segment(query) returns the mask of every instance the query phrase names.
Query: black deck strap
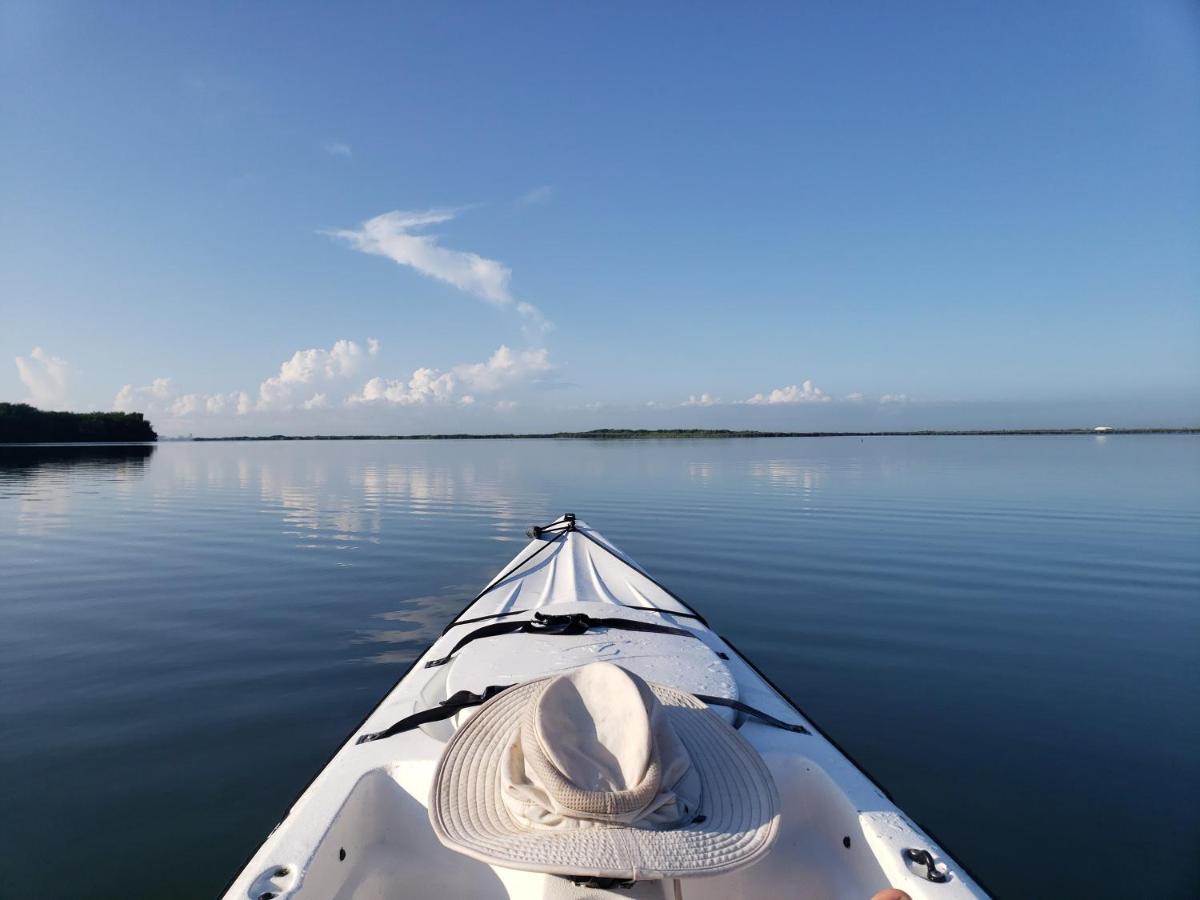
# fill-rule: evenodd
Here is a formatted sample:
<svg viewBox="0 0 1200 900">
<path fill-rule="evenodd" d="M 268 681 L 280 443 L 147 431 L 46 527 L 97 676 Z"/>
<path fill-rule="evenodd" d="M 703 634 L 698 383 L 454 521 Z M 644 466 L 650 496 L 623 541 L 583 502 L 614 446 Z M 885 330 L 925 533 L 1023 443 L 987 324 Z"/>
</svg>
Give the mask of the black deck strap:
<svg viewBox="0 0 1200 900">
<path fill-rule="evenodd" d="M 387 738 L 413 729 L 421 725 L 448 719 L 462 709 L 483 704 L 493 696 L 513 685 L 490 685 L 478 694 L 464 689 L 459 691 L 442 701 L 438 706 L 416 712 L 400 720 L 382 731 L 362 735 L 356 740 L 356 745 Z"/>
<path fill-rule="evenodd" d="M 426 662 L 425 668 L 441 666 L 450 661 L 458 651 L 468 644 L 476 640 L 489 637 L 512 634 L 581 635 L 595 628 L 612 628 L 625 631 L 656 633 L 698 638 L 695 634 L 687 629 L 650 622 L 617 618 L 593 618 L 583 613 L 552 615 L 536 612 L 533 619 L 510 622 L 496 622 L 477 629 L 462 637 L 445 656 Z"/>
<path fill-rule="evenodd" d="M 442 635 L 444 635 L 453 628 L 465 625 L 502 618 L 527 612 L 529 610 L 521 609 L 517 609 L 485 616 L 462 620 L 455 620 L 448 624 L 443 630 Z"/>
<path fill-rule="evenodd" d="M 480 705 L 513 685 L 490 685 L 478 693 L 463 689 L 445 699 L 437 706 L 416 712 L 400 720 L 382 731 L 362 735 L 355 741 L 356 745 L 383 739 L 412 730 L 417 727 L 450 718 L 462 709 Z M 737 700 L 716 696 L 697 694 L 695 698 L 709 705 L 717 705 L 732 708 L 767 725 L 794 733 L 811 734 L 803 725 L 785 722 Z"/>
<path fill-rule="evenodd" d="M 812 734 L 809 730 L 801 724 L 785 722 L 750 706 L 740 701 L 729 698 L 697 694 L 696 698 L 709 705 L 716 705 L 728 707 L 738 711 L 767 725 L 798 734 Z"/>
<path fill-rule="evenodd" d="M 451 629 L 465 625 L 494 620 L 528 612 L 528 609 L 518 609 L 462 620 L 456 620 L 448 624 L 443 630 L 442 635 L 448 633 Z M 622 605 L 623 609 L 651 612 L 673 617 L 680 618 L 700 620 L 699 614 L 671 610 L 650 606 L 630 606 Z"/>
</svg>

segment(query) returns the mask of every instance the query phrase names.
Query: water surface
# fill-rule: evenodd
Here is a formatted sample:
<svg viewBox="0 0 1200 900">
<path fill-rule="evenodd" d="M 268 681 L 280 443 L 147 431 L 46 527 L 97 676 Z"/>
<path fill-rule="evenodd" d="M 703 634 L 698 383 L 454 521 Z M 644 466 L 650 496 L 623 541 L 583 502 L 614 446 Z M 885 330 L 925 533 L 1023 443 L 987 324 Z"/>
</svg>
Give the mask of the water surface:
<svg viewBox="0 0 1200 900">
<path fill-rule="evenodd" d="M 1200 438 L 1185 436 L 712 440 L 216 443 L 114 448 L 0 449 L 0 896 L 210 898 L 218 893 L 332 751 L 448 620 L 523 545 L 523 527 L 571 510 L 586 518 L 703 613 L 998 895 L 1015 897 L 1195 895 L 1200 834 L 1200 686 Z"/>
</svg>

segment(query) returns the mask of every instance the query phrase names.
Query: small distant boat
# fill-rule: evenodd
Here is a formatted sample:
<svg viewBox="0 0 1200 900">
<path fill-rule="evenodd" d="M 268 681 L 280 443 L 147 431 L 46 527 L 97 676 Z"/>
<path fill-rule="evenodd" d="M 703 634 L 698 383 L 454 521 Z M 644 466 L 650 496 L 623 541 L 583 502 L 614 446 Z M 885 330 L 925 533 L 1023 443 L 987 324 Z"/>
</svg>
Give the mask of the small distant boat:
<svg viewBox="0 0 1200 900">
<path fill-rule="evenodd" d="M 907 815 L 742 654 L 708 626 L 703 617 L 587 524 L 568 514 L 530 531 L 531 541 L 446 628 L 343 744 L 229 886 L 227 900 L 274 900 L 280 898 L 643 898 L 707 900 L 722 898 L 867 898 L 893 887 L 918 900 L 957 900 L 987 896 L 974 879 Z M 444 785 L 496 777 L 494 771 L 454 771 L 473 726 L 531 685 L 574 677 L 611 662 L 635 683 L 652 686 L 656 696 L 674 697 L 759 770 L 759 781 L 772 781 L 773 804 L 758 805 L 757 833 L 771 838 L 728 865 L 704 871 L 705 860 L 690 860 L 688 846 L 723 847 L 719 804 L 730 798 L 743 803 L 750 789 L 726 776 L 728 797 L 711 787 L 696 795 L 685 818 L 666 829 L 681 847 L 668 865 L 647 862 L 613 878 L 627 863 L 605 862 L 630 853 L 626 838 L 663 838 L 637 830 L 640 824 L 601 825 L 585 832 L 601 858 L 573 872 L 571 852 L 559 851 L 562 832 L 519 834 L 522 849 L 511 864 L 495 864 L 452 844 L 437 806 L 448 803 Z M 600 738 L 560 729 L 548 738 L 572 748 Z M 502 809 L 489 811 L 483 822 L 513 830 Z M 532 845 L 546 852 L 522 855 Z"/>
<path fill-rule="evenodd" d="M 1115 430 L 1113 426 L 1097 426 L 1093 428 L 1093 432 L 1098 433 L 1107 433 L 1112 432 Z"/>
</svg>

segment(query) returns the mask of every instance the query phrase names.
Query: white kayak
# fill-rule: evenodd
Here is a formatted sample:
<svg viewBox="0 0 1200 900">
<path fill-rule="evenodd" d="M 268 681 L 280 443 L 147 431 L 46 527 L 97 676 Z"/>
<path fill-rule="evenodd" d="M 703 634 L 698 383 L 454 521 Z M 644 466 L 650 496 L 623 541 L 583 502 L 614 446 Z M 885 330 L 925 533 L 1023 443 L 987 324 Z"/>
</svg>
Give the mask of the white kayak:
<svg viewBox="0 0 1200 900">
<path fill-rule="evenodd" d="M 972 878 L 730 644 L 709 628 L 702 617 L 587 524 L 569 514 L 531 532 L 532 541 L 446 628 L 353 733 L 226 890 L 228 900 L 442 898 L 660 898 L 664 900 L 727 900 L 731 898 L 867 898 L 892 887 L 917 900 L 953 900 L 987 896 Z M 434 775 L 448 742 L 485 700 L 506 687 L 577 669 L 597 661 L 613 662 L 648 681 L 695 695 L 734 727 L 765 762 L 779 792 L 777 839 L 760 862 L 723 874 L 618 884 L 578 883 L 558 875 L 512 869 L 477 861 L 443 846 L 432 828 L 427 807 Z"/>
</svg>

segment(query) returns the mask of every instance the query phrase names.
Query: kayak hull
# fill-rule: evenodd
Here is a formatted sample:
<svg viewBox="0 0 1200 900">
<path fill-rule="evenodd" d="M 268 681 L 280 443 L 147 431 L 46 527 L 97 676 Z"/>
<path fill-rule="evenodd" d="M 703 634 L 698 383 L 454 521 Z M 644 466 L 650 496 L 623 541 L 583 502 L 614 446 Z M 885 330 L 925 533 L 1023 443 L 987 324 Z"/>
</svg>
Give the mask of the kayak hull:
<svg viewBox="0 0 1200 900">
<path fill-rule="evenodd" d="M 614 897 L 713 898 L 790 896 L 818 898 L 869 897 L 879 890 L 896 886 L 915 898 L 955 899 L 987 896 L 969 874 L 909 818 L 805 716 L 697 613 L 586 523 L 564 516 L 549 525 L 452 621 L 348 739 L 230 885 L 225 898 L 336 898 L 360 900 L 411 897 Z M 775 846 L 761 862 L 742 870 L 706 878 L 640 882 L 624 889 L 581 888 L 560 877 L 489 866 L 442 847 L 429 824 L 426 806 L 434 771 L 447 741 L 474 709 L 379 740 L 358 741 L 462 691 L 476 692 L 572 669 L 599 660 L 612 661 L 649 679 L 694 693 L 743 704 L 802 730 L 785 730 L 722 705 L 712 705 L 759 751 L 775 779 L 781 798 L 780 834 Z M 590 618 L 652 623 L 666 630 L 643 632 L 619 626 L 593 627 L 580 634 L 492 633 L 470 636 L 503 622 L 520 629 L 536 617 L 582 615 Z"/>
</svg>

